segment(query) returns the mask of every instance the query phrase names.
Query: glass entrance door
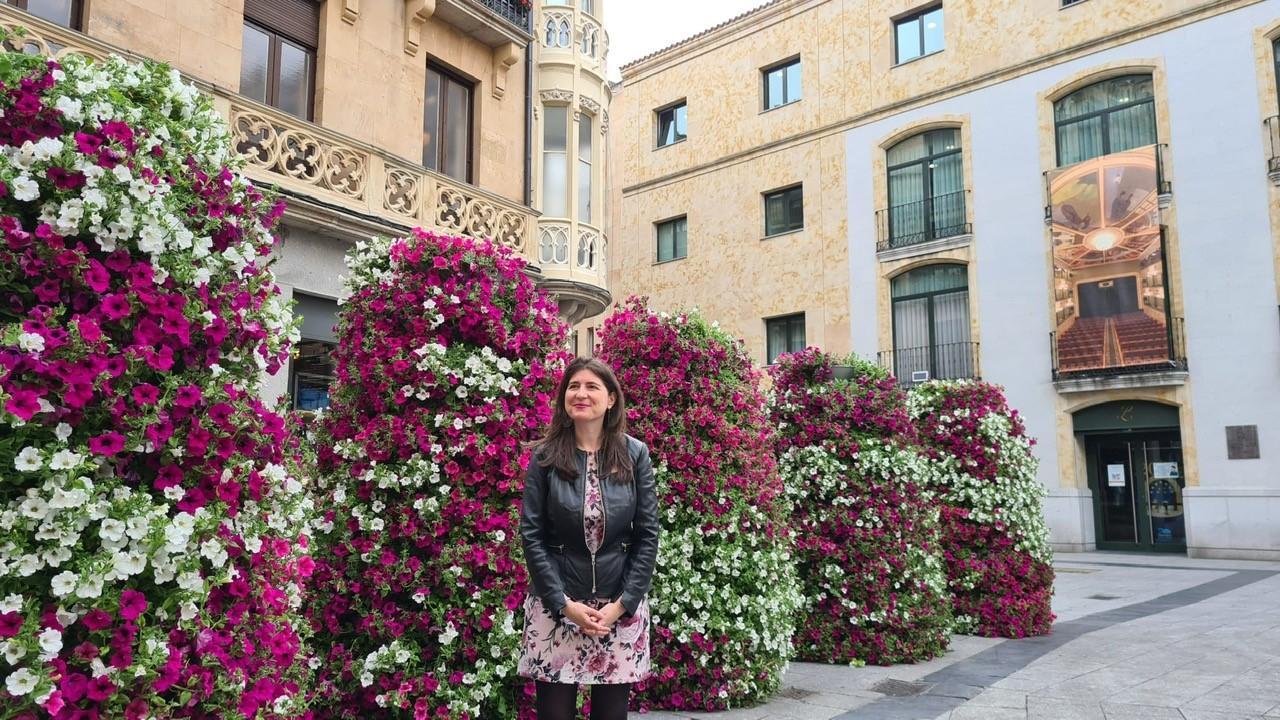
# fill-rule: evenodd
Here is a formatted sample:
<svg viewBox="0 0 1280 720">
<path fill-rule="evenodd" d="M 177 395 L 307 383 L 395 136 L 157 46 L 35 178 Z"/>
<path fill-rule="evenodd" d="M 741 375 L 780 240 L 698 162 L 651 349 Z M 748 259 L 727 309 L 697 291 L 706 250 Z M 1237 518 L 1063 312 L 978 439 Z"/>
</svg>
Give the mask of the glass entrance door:
<svg viewBox="0 0 1280 720">
<path fill-rule="evenodd" d="M 1177 432 L 1141 435 L 1115 435 L 1092 437 L 1087 440 L 1086 449 L 1089 459 L 1089 482 L 1094 494 L 1097 544 L 1100 549 L 1148 551 L 1185 551 L 1185 524 L 1183 512 L 1182 491 L 1185 486 L 1180 441 Z"/>
</svg>

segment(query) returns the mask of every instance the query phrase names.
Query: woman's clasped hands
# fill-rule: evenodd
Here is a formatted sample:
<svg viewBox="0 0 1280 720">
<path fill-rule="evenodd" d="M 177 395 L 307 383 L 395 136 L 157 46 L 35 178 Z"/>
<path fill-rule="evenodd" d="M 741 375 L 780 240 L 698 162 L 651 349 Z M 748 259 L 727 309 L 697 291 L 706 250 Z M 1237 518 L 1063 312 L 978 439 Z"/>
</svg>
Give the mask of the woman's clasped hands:
<svg viewBox="0 0 1280 720">
<path fill-rule="evenodd" d="M 586 604 L 569 599 L 562 611 L 563 615 L 577 626 L 583 634 L 592 637 L 605 637 L 623 613 L 624 609 L 620 601 L 611 602 L 598 610 Z"/>
</svg>

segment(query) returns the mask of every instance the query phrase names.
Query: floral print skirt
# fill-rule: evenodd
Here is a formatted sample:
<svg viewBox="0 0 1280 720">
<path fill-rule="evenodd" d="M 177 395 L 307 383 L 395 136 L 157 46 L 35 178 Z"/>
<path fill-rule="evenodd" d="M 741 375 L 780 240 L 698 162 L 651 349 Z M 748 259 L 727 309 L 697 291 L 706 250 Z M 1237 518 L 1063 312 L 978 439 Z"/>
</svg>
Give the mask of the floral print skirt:
<svg viewBox="0 0 1280 720">
<path fill-rule="evenodd" d="M 520 676 L 540 681 L 569 684 L 611 684 L 634 683 L 647 678 L 650 670 L 649 635 L 649 611 L 647 598 L 642 600 L 636 612 L 630 617 L 619 618 L 607 636 L 596 638 L 581 633 L 576 625 L 566 619 L 556 620 L 534 594 L 526 596 L 524 607 L 526 619 L 523 635 L 522 650 L 517 672 Z M 585 601 L 589 606 L 598 609 L 609 603 L 608 598 Z"/>
</svg>

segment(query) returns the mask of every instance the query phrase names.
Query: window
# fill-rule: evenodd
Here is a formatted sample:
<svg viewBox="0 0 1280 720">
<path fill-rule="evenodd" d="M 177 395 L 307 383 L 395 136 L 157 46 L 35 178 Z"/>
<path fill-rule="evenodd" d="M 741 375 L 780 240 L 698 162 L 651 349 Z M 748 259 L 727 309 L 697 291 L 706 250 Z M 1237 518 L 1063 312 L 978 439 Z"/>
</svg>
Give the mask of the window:
<svg viewBox="0 0 1280 720">
<path fill-rule="evenodd" d="M 887 218 L 889 247 L 900 247 L 961 234 L 967 229 L 962 155 L 959 129 L 949 128 L 923 132 L 897 143 L 887 151 L 889 209 Z"/>
<path fill-rule="evenodd" d="M 472 120 L 472 88 L 471 84 L 429 64 L 427 71 L 427 81 L 425 105 L 423 138 L 424 142 L 423 163 L 426 167 L 464 182 L 472 182 Z"/>
<path fill-rule="evenodd" d="M 799 58 L 795 58 L 782 64 L 763 70 L 764 109 L 767 110 L 794 102 L 801 99 L 801 67 Z"/>
<path fill-rule="evenodd" d="M 765 235 L 770 236 L 803 228 L 803 210 L 802 185 L 796 186 L 764 194 L 765 212 Z"/>
<path fill-rule="evenodd" d="M 581 8 L 583 12 L 594 15 L 594 0 L 582 0 L 581 4 Z"/>
<path fill-rule="evenodd" d="M 543 143 L 542 212 L 549 217 L 568 217 L 568 192 L 567 188 L 568 156 L 567 148 L 568 136 L 568 108 L 564 106 L 544 105 Z"/>
<path fill-rule="evenodd" d="M 1085 0 L 1061 0 L 1061 7 L 1065 8 L 1082 3 Z"/>
<path fill-rule="evenodd" d="M 6 4 L 16 7 L 44 20 L 69 28 L 79 30 L 81 25 L 82 11 L 81 0 L 3 0 Z"/>
<path fill-rule="evenodd" d="M 556 15 L 548 15 L 545 24 L 545 45 L 550 48 L 570 48 L 572 43 L 572 34 L 570 19 Z"/>
<path fill-rule="evenodd" d="M 656 224 L 657 234 L 657 262 L 663 262 L 687 257 L 687 217 L 683 216 Z"/>
<path fill-rule="evenodd" d="M 335 376 L 336 364 L 332 355 L 337 346 L 337 338 L 333 330 L 338 321 L 338 304 L 333 300 L 294 292 L 294 313 L 302 317 L 301 340 L 297 346 L 298 356 L 291 360 L 289 372 L 289 389 L 292 407 L 299 410 L 314 410 L 329 407 L 329 390 Z"/>
<path fill-rule="evenodd" d="M 896 54 L 896 63 L 900 64 L 919 57 L 941 51 L 944 47 L 943 7 L 938 5 L 906 17 L 895 22 Z"/>
<path fill-rule="evenodd" d="M 598 29 L 592 26 L 588 26 L 583 29 L 580 46 L 582 54 L 592 58 L 596 57 L 598 46 Z"/>
<path fill-rule="evenodd" d="M 1059 167 L 1110 154 L 1157 143 L 1153 83 L 1150 75 L 1131 75 L 1104 80 L 1071 93 L 1054 104 L 1057 157 Z"/>
<path fill-rule="evenodd" d="M 892 368 L 896 377 L 905 382 L 916 382 L 935 378 L 940 379 L 972 378 L 976 354 L 974 344 L 970 342 L 970 329 L 966 266 L 955 264 L 935 264 L 911 270 L 894 278 L 891 284 L 893 315 L 893 351 Z"/>
<path fill-rule="evenodd" d="M 687 106 L 685 101 L 657 111 L 658 123 L 657 146 L 661 147 L 685 140 L 687 136 Z"/>
<path fill-rule="evenodd" d="M 313 91 L 319 28 L 318 4 L 304 0 L 246 0 L 244 4 L 244 23 L 242 33 L 242 57 L 240 83 L 241 94 L 306 120 L 312 119 Z"/>
<path fill-rule="evenodd" d="M 592 219 L 592 198 L 593 178 L 592 174 L 593 148 L 593 124 L 591 116 L 580 114 L 578 125 L 578 174 L 577 178 L 578 194 L 578 219 L 583 222 L 591 223 Z"/>
<path fill-rule="evenodd" d="M 805 347 L 805 313 L 799 313 L 782 317 L 766 319 L 766 364 L 774 364 L 779 356 L 786 353 L 802 351 Z"/>
<path fill-rule="evenodd" d="M 588 344 L 585 354 L 589 357 L 595 357 L 596 335 L 595 327 L 589 327 L 587 330 L 587 340 Z"/>
</svg>

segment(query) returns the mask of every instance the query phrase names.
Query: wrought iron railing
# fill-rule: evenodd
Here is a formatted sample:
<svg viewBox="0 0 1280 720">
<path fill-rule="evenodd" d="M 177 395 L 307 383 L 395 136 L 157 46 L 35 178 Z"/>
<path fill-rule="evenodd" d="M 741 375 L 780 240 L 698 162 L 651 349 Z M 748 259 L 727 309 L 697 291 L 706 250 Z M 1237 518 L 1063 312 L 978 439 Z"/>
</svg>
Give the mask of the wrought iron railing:
<svg viewBox="0 0 1280 720">
<path fill-rule="evenodd" d="M 531 33 L 531 6 L 519 0 L 479 0 L 481 4 L 526 33 Z"/>
<path fill-rule="evenodd" d="M 1087 367 L 1076 367 L 1063 369 L 1059 354 L 1060 350 L 1058 333 L 1050 331 L 1049 338 L 1053 380 L 1095 377 L 1108 377 L 1178 371 L 1185 371 L 1189 369 L 1186 350 L 1184 318 L 1176 316 L 1171 318 L 1167 326 L 1168 357 L 1152 362 L 1139 362 L 1117 365 L 1102 365 Z"/>
<path fill-rule="evenodd" d="M 1264 124 L 1267 132 L 1268 142 L 1268 170 L 1269 174 L 1276 174 L 1280 173 L 1280 116 L 1271 116 L 1266 119 Z"/>
<path fill-rule="evenodd" d="M 892 351 L 882 351 L 878 353 L 878 364 L 892 373 L 900 384 L 911 385 L 930 380 L 979 379 L 979 342 L 954 342 L 907 348 L 896 348 Z"/>
<path fill-rule="evenodd" d="M 955 192 L 931 197 L 918 201 L 893 205 L 876 212 L 877 236 L 877 251 L 883 251 L 971 233 L 972 227 L 967 218 L 968 190 Z"/>
</svg>

